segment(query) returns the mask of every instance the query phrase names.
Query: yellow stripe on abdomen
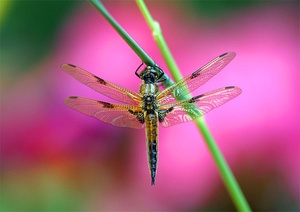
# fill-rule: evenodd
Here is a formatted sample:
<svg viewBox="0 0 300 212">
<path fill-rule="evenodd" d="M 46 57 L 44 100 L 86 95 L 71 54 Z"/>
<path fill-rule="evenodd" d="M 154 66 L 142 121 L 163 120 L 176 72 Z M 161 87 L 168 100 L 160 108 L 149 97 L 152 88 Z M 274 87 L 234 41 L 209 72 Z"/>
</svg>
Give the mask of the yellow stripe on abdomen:
<svg viewBox="0 0 300 212">
<path fill-rule="evenodd" d="M 155 180 L 157 167 L 158 151 L 158 115 L 156 111 L 154 114 L 147 114 L 145 115 L 146 133 L 146 137 L 148 152 L 148 160 L 151 177 L 151 185 L 155 185 Z"/>
</svg>

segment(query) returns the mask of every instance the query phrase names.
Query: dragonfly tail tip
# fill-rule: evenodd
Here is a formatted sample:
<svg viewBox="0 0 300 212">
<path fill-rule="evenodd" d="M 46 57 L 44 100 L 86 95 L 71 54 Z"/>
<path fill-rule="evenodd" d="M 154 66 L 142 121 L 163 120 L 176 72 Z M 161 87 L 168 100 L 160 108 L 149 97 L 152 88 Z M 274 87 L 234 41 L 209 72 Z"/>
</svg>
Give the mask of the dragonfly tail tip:
<svg viewBox="0 0 300 212">
<path fill-rule="evenodd" d="M 151 182 L 152 187 L 154 184 L 155 186 L 155 177 L 152 177 Z"/>
</svg>

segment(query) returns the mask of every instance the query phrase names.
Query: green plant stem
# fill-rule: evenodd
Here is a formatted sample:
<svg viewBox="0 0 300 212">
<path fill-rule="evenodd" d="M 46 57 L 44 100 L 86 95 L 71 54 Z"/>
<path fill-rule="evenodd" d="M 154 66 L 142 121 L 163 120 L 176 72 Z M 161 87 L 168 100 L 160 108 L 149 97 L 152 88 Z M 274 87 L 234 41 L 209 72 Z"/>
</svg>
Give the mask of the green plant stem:
<svg viewBox="0 0 300 212">
<path fill-rule="evenodd" d="M 152 30 L 152 34 L 161 52 L 163 57 L 166 62 L 167 66 L 168 67 L 175 82 L 176 82 L 183 78 L 174 59 L 168 47 L 162 34 L 160 26 L 158 22 L 154 20 L 153 19 L 148 10 L 146 6 L 142 0 L 135 0 L 138 5 L 151 30 Z"/>
<path fill-rule="evenodd" d="M 146 65 L 154 67 L 158 66 L 157 65 L 154 61 L 132 38 L 118 23 L 110 14 L 99 0 L 90 0 L 90 1 L 93 5 L 100 13 L 112 26 L 124 40 L 130 47 Z M 165 76 L 166 80 L 162 84 L 167 87 L 174 83 L 165 73 Z"/>
<path fill-rule="evenodd" d="M 132 38 L 116 21 L 109 13 L 100 1 L 96 0 L 89 0 L 102 15 L 113 27 L 118 33 L 140 58 L 145 64 L 150 66 L 154 66 L 156 65 L 154 61 L 148 55 Z"/>
<path fill-rule="evenodd" d="M 199 118 L 195 120 L 196 124 L 202 135 L 215 162 L 222 178 L 227 189 L 230 195 L 233 202 L 238 210 L 244 212 L 251 211 L 250 207 L 244 196 L 242 191 L 239 186 L 224 157 L 215 142 L 203 118 Z M 166 43 L 163 36 L 158 22 L 153 20 L 146 6 L 142 0 L 135 0 L 140 9 L 153 33 L 153 36 L 163 56 L 172 75 L 176 82 L 182 78 L 178 68 Z"/>
</svg>

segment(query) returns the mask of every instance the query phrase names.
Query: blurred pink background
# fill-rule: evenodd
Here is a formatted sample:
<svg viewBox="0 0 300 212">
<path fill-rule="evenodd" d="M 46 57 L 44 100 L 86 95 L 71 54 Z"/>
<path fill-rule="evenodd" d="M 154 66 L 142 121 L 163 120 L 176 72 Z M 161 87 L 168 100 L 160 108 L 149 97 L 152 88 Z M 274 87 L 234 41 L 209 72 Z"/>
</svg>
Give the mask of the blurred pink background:
<svg viewBox="0 0 300 212">
<path fill-rule="evenodd" d="M 156 186 L 151 186 L 147 162 L 144 130 L 135 130 L 111 126 L 67 108 L 63 103 L 66 96 L 75 95 L 111 102 L 115 102 L 81 84 L 60 69 L 62 63 L 74 64 L 102 78 L 137 92 L 141 82 L 133 73 L 142 62 L 97 11 L 88 2 L 76 6 L 61 23 L 54 37 L 54 44 L 46 55 L 18 77 L 13 77 L 9 66 L 2 66 L 1 72 L 1 211 L 157 211 L 176 211 L 235 210 L 205 143 L 192 122 L 168 128 L 160 128 L 159 139 L 159 160 Z M 280 1 L 249 6 L 215 19 L 193 12 L 181 1 L 163 2 L 146 2 L 153 17 L 160 22 L 163 33 L 181 71 L 186 76 L 222 53 L 232 51 L 237 53 L 236 58 L 220 73 L 193 94 L 199 94 L 221 87 L 232 85 L 242 88 L 243 92 L 240 96 L 205 116 L 208 126 L 234 173 L 252 209 L 265 211 L 284 210 L 299 210 L 300 186 L 299 156 L 300 152 L 299 117 L 299 3 Z M 110 12 L 125 29 L 164 70 L 169 73 L 147 26 L 135 3 L 127 1 L 104 2 Z"/>
</svg>

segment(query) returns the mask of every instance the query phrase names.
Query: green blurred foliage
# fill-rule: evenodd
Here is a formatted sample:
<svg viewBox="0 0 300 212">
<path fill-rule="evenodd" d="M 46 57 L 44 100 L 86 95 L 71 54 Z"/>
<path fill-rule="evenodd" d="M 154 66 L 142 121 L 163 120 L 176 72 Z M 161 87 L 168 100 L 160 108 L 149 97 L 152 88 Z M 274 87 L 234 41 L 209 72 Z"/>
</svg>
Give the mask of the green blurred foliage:
<svg viewBox="0 0 300 212">
<path fill-rule="evenodd" d="M 266 2 L 264 1 L 260 1 L 238 0 L 201 0 L 195 1 L 185 1 L 183 5 L 188 10 L 196 16 L 206 17 L 207 20 L 214 21 L 222 21 L 222 19 L 227 17 L 236 13 L 240 13 L 246 9 L 249 9 L 249 7 L 253 7 L 257 5 L 261 5 L 261 4 Z"/>
<path fill-rule="evenodd" d="M 0 27 L 1 29 L 1 24 L 3 21 L 6 15 L 7 11 L 9 11 L 10 1 L 8 0 L 1 0 L 0 3 Z"/>
<path fill-rule="evenodd" d="M 22 175 L 12 172 L 11 179 L 3 179 L 7 183 L 1 185 L 0 211 L 39 211 L 44 212 L 63 211 L 65 212 L 70 211 L 74 212 L 79 211 L 84 201 L 83 194 L 73 186 L 68 185 L 68 183 L 64 181 L 52 171 L 45 171 L 41 168 L 36 170 L 30 170 L 31 172 L 25 170 Z"/>
<path fill-rule="evenodd" d="M 67 17 L 72 9 L 82 1 L 28 1 L 10 1 L 9 6 L 2 7 L 5 12 L 5 17 L 2 17 L 0 30 L 1 48 L 1 72 L 7 72 L 10 74 L 19 74 L 33 66 L 38 61 L 45 57 L 51 48 L 54 42 L 55 35 L 65 17 Z"/>
</svg>

